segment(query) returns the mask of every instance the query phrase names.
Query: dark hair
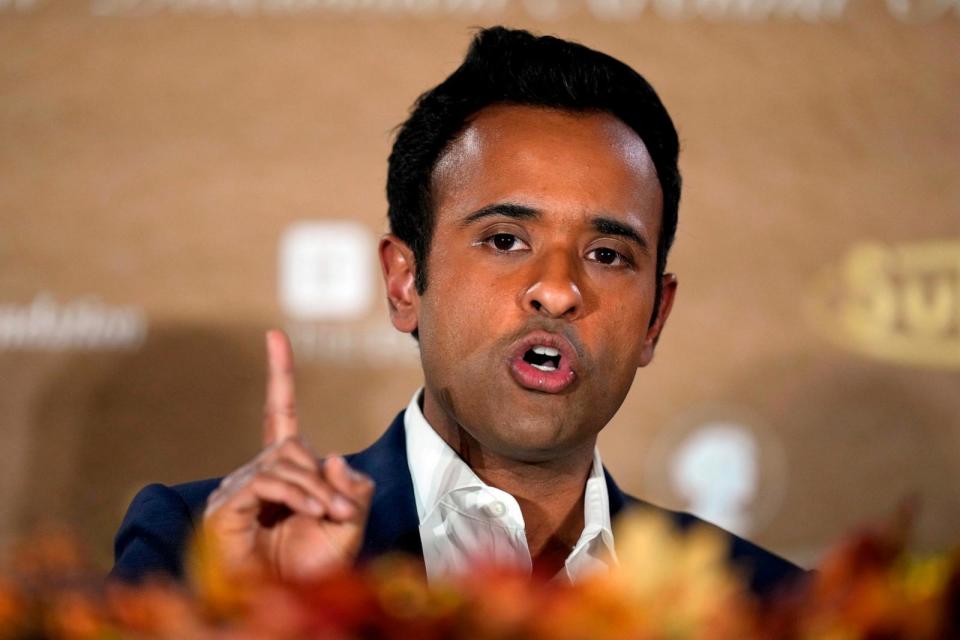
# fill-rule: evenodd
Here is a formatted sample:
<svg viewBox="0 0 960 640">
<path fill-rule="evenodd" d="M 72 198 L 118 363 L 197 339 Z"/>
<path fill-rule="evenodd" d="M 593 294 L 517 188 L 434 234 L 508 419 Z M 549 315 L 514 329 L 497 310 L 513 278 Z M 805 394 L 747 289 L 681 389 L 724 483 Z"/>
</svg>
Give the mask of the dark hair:
<svg viewBox="0 0 960 640">
<path fill-rule="evenodd" d="M 598 111 L 610 113 L 632 128 L 642 139 L 655 166 L 663 195 L 662 223 L 657 248 L 655 319 L 661 296 L 661 279 L 677 225 L 681 180 L 677 164 L 679 142 L 672 120 L 652 87 L 641 75 L 617 59 L 579 44 L 548 36 L 538 37 L 524 30 L 513 30 L 498 26 L 482 30 L 475 35 L 464 61 L 445 81 L 417 98 L 409 118 L 400 128 L 389 157 L 387 185 L 388 213 L 391 231 L 411 248 L 415 261 L 415 284 L 421 295 L 427 287 L 427 261 L 434 225 L 431 185 L 433 170 L 440 156 L 478 111 L 495 104 L 513 104 L 583 112 Z"/>
</svg>

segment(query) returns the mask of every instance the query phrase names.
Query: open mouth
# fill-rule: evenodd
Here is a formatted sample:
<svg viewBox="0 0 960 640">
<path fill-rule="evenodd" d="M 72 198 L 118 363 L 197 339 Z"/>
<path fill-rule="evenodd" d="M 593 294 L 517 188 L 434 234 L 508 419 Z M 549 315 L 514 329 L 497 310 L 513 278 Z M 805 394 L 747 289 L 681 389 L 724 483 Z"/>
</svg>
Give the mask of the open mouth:
<svg viewBox="0 0 960 640">
<path fill-rule="evenodd" d="M 540 331 L 536 331 L 528 335 L 516 344 L 509 366 L 513 378 L 520 386 L 530 390 L 547 393 L 559 393 L 574 383 L 576 379 L 575 369 L 577 365 L 576 353 L 568 341 L 560 335 Z"/>
<path fill-rule="evenodd" d="M 537 345 L 527 350 L 523 356 L 523 360 L 540 371 L 549 372 L 557 371 L 560 367 L 561 358 L 561 354 L 559 350 L 551 347 L 541 345 Z"/>
</svg>

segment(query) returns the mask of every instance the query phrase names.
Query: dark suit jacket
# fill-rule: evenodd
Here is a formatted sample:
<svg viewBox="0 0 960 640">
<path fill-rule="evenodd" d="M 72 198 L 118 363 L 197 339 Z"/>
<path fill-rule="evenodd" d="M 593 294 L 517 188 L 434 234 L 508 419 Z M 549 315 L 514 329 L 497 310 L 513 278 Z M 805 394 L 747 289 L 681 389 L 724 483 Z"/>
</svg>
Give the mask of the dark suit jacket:
<svg viewBox="0 0 960 640">
<path fill-rule="evenodd" d="M 115 565 L 110 576 L 128 581 L 138 581 L 147 575 L 159 573 L 178 578 L 183 575 L 183 557 L 188 543 L 199 527 L 208 496 L 220 484 L 220 477 L 169 487 L 154 483 L 140 491 L 131 504 L 115 539 Z M 359 562 L 393 551 L 405 552 L 422 557 L 418 517 L 406 452 L 403 416 L 402 411 L 380 439 L 366 450 L 346 457 L 350 465 L 373 478 L 376 487 Z M 805 573 L 795 565 L 725 531 L 731 540 L 731 560 L 749 572 L 751 589 L 758 595 L 767 595 L 780 586 Z M 702 521 L 691 514 L 668 511 L 641 501 L 622 492 L 605 469 L 612 518 L 627 507 L 653 509 L 670 518 L 680 530 Z"/>
</svg>

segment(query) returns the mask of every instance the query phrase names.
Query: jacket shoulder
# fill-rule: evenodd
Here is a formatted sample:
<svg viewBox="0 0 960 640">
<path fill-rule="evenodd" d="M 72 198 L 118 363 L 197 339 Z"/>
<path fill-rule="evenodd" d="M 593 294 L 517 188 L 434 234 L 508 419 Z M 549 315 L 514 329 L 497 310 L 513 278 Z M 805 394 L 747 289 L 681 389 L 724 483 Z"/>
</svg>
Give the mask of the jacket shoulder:
<svg viewBox="0 0 960 640">
<path fill-rule="evenodd" d="M 140 581 L 149 575 L 159 574 L 179 579 L 183 574 L 183 560 L 186 549 L 197 528 L 197 523 L 205 506 L 207 498 L 220 483 L 220 477 L 172 486 L 153 484 L 146 486 L 135 496 L 128 509 L 114 541 L 115 565 L 109 577 L 131 582 Z"/>
<path fill-rule="evenodd" d="M 109 577 L 130 582 L 141 581 L 144 577 L 155 574 L 182 580 L 184 573 L 184 558 L 190 541 L 199 529 L 208 496 L 219 486 L 222 477 L 170 486 L 153 483 L 141 490 L 132 501 L 115 538 L 114 549 L 115 565 Z M 419 547 L 419 536 L 413 545 L 404 534 L 411 528 L 416 534 L 418 525 L 412 485 L 407 468 L 402 411 L 379 440 L 363 451 L 345 456 L 351 466 L 371 476 L 377 486 L 361 553 L 362 557 L 377 555 L 398 546 L 416 551 Z"/>
<path fill-rule="evenodd" d="M 706 527 L 718 532 L 729 540 L 729 558 L 732 564 L 747 577 L 750 590 L 756 596 L 762 599 L 767 599 L 807 576 L 809 572 L 782 557 L 716 525 L 689 513 L 669 510 L 643 501 L 631 496 L 624 494 L 624 504 L 625 508 L 636 507 L 653 510 L 667 516 L 678 530 L 685 531 L 694 526 Z"/>
</svg>

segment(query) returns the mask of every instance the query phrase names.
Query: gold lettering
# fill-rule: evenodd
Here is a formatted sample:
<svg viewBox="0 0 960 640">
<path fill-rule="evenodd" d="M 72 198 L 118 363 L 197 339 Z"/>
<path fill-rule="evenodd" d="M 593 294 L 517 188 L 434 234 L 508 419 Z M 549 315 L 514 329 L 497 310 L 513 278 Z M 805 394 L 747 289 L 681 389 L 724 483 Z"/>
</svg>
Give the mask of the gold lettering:
<svg viewBox="0 0 960 640">
<path fill-rule="evenodd" d="M 809 307 L 814 313 L 811 317 L 829 339 L 844 347 L 881 360 L 905 364 L 960 369 L 960 240 L 942 240 L 887 247 L 872 242 L 851 248 L 839 272 L 824 271 L 817 287 L 820 293 L 815 304 Z"/>
<path fill-rule="evenodd" d="M 841 308 L 841 321 L 847 333 L 861 340 L 870 341 L 881 339 L 894 331 L 897 312 L 897 291 L 893 288 L 890 276 L 892 262 L 890 253 L 882 245 L 866 244 L 854 248 L 849 255 L 845 265 L 844 278 L 850 297 Z"/>
<path fill-rule="evenodd" d="M 905 275 L 903 287 L 903 306 L 905 327 L 907 334 L 919 334 L 918 337 L 933 338 L 947 334 L 953 326 L 957 308 L 957 298 L 949 274 L 928 275 Z"/>
<path fill-rule="evenodd" d="M 932 242 L 923 244 L 905 245 L 897 248 L 899 268 L 903 285 L 903 315 L 906 332 L 925 338 L 946 337 L 947 334 L 955 332 L 960 321 L 960 242 Z"/>
</svg>

